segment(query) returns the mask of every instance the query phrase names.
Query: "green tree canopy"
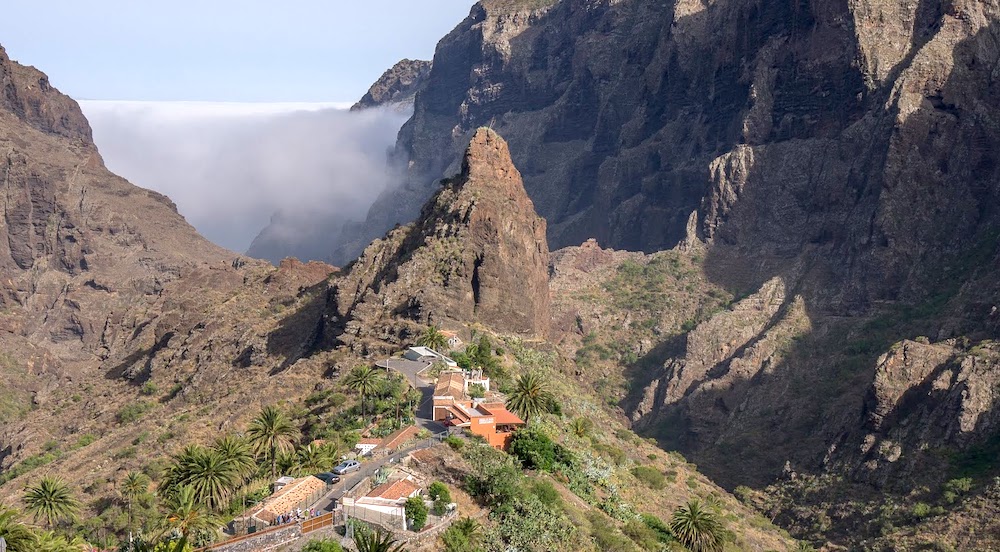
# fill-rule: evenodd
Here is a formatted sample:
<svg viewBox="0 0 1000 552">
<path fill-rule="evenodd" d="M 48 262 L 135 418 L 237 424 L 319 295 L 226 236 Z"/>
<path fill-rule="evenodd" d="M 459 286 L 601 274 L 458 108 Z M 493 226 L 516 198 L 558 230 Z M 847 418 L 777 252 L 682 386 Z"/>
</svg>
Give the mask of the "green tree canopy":
<svg viewBox="0 0 1000 552">
<path fill-rule="evenodd" d="M 426 524 L 429 511 L 422 498 L 418 496 L 414 496 L 407 499 L 404 505 L 406 518 L 412 522 L 410 528 L 415 531 L 420 531 Z"/>
<path fill-rule="evenodd" d="M 244 483 L 250 480 L 257 474 L 259 466 L 255 460 L 252 447 L 245 437 L 229 434 L 216 439 L 211 448 L 222 457 L 231 468 L 234 476 L 238 483 Z"/>
<path fill-rule="evenodd" d="M 12 509 L 7 509 L 0 506 L 0 536 L 6 540 L 9 551 L 31 551 L 36 549 L 37 541 L 37 536 L 30 528 L 21 522 L 19 512 Z"/>
<path fill-rule="evenodd" d="M 423 346 L 428 347 L 437 351 L 442 351 L 447 347 L 448 341 L 447 339 L 437 326 L 431 325 L 425 331 L 417 340 L 417 344 Z"/>
<path fill-rule="evenodd" d="M 381 377 L 379 373 L 375 369 L 368 365 L 358 365 L 347 376 L 344 382 L 346 386 L 360 394 L 361 400 L 362 417 L 366 418 L 365 403 L 366 399 L 380 390 L 382 386 Z"/>
<path fill-rule="evenodd" d="M 391 534 L 381 531 L 360 531 L 355 534 L 353 541 L 359 552 L 405 552 L 405 546 L 402 544 L 398 544 Z"/>
<path fill-rule="evenodd" d="M 196 501 L 216 510 L 221 510 L 239 484 L 233 465 L 221 454 L 215 450 L 195 445 L 185 448 L 176 458 L 168 478 L 171 487 L 189 486 L 192 490 Z"/>
<path fill-rule="evenodd" d="M 175 542 L 173 552 L 181 552 L 187 544 L 191 535 L 200 531 L 216 531 L 221 522 L 200 503 L 196 499 L 195 491 L 191 486 L 183 485 L 165 502 L 165 519 L 168 528 L 178 531 L 182 537 Z"/>
</svg>

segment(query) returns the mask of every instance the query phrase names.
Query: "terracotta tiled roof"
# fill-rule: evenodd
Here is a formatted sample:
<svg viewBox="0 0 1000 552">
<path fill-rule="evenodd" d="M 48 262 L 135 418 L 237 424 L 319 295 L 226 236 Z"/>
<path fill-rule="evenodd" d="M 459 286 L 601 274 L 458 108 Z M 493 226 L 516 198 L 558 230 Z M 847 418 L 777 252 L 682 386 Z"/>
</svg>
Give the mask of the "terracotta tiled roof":
<svg viewBox="0 0 1000 552">
<path fill-rule="evenodd" d="M 411 496 L 413 493 L 419 490 L 419 486 L 407 479 L 403 479 L 393 482 L 388 482 L 371 490 L 365 497 L 378 498 L 395 501 Z"/>
<path fill-rule="evenodd" d="M 435 386 L 434 396 L 449 396 L 458 399 L 465 398 L 464 388 L 465 382 L 464 374 L 461 372 L 444 372 L 439 377 Z"/>
<path fill-rule="evenodd" d="M 486 411 L 495 418 L 496 425 L 522 425 L 526 423 L 515 414 L 509 411 L 503 404 L 497 403 L 479 405 L 480 408 Z"/>
<path fill-rule="evenodd" d="M 409 427 L 401 429 L 389 435 L 379 443 L 378 448 L 383 449 L 394 449 L 415 437 L 419 431 L 418 426 L 409 426 Z"/>
<path fill-rule="evenodd" d="M 378 445 L 384 440 L 377 438 L 360 438 L 357 444 L 360 445 Z"/>
</svg>

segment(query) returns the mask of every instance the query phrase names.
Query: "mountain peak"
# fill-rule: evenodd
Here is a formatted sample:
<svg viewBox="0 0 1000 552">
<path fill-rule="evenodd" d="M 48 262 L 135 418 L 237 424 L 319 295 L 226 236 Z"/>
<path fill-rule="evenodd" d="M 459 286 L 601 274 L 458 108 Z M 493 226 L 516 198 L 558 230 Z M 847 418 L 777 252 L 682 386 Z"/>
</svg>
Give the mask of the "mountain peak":
<svg viewBox="0 0 1000 552">
<path fill-rule="evenodd" d="M 340 327 L 337 333 L 348 334 L 374 328 L 382 340 L 404 339 L 410 323 L 429 324 L 481 322 L 499 331 L 531 335 L 546 335 L 550 318 L 548 279 L 549 250 L 547 245 L 545 220 L 538 216 L 522 184 L 520 173 L 512 163 L 506 143 L 497 133 L 485 128 L 477 130 L 468 146 L 461 174 L 444 181 L 441 190 L 423 206 L 417 222 L 391 230 L 383 239 L 373 242 L 337 284 Z"/>
<path fill-rule="evenodd" d="M 476 131 L 470 141 L 463 158 L 461 176 L 466 179 L 484 179 L 508 182 L 515 180 L 520 181 L 520 174 L 514 166 L 507 143 L 501 136 L 491 129 L 486 127 L 480 127 Z"/>
</svg>

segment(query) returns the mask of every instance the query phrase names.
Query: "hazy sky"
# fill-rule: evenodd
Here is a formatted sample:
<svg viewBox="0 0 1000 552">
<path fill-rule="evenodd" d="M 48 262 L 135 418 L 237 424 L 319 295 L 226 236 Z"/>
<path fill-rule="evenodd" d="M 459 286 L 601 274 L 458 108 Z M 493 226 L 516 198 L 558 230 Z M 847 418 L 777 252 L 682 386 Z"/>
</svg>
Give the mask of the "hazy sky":
<svg viewBox="0 0 1000 552">
<path fill-rule="evenodd" d="M 13 59 L 46 71 L 54 85 L 76 99 L 147 100 L 194 100 L 254 102 L 354 102 L 382 72 L 401 58 L 431 59 L 436 42 L 466 16 L 474 0 L 368 0 L 361 2 L 326 0 L 172 0 L 164 3 L 139 0 L 3 0 L 0 41 Z"/>
<path fill-rule="evenodd" d="M 362 220 L 378 192 L 393 184 L 386 171 L 386 154 L 408 113 L 388 108 L 352 114 L 343 108 L 358 100 L 381 73 L 403 58 L 432 59 L 435 43 L 467 16 L 474 0 L 367 0 L 359 3 L 330 0 L 172 0 L 164 3 L 145 0 L 1 0 L 0 41 L 12 59 L 42 69 L 56 87 L 79 101 L 94 130 L 94 138 L 109 168 L 137 185 L 163 192 L 175 201 L 180 212 L 206 237 L 227 248 L 242 252 L 274 216 L 268 235 L 295 241 L 300 236 L 321 235 L 315 255 L 322 259 L 324 232 L 349 220 Z M 306 255 L 301 248 L 289 248 L 288 254 Z"/>
</svg>

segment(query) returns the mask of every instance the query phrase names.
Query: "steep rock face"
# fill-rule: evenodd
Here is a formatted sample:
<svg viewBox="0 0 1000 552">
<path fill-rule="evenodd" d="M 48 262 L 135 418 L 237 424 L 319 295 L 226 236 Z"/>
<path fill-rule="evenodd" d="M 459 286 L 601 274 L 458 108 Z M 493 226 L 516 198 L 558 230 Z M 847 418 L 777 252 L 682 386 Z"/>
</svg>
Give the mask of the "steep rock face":
<svg viewBox="0 0 1000 552">
<path fill-rule="evenodd" d="M 766 466 L 755 483 L 777 475 L 787 460 L 798 465 L 866 464 L 853 430 L 874 378 L 877 357 L 897 340 L 923 334 L 939 341 L 964 334 L 974 340 L 997 336 L 997 324 L 988 314 L 998 300 L 997 286 L 985 277 L 996 260 L 1000 189 L 995 153 L 1000 147 L 995 68 L 998 7 L 995 3 L 951 2 L 760 3 L 739 1 L 658 3 L 635 0 L 602 3 L 566 0 L 559 2 L 480 2 L 460 25 L 439 43 L 427 88 L 416 98 L 414 115 L 401 130 L 396 154 L 409 160 L 404 186 L 378 200 L 360 234 L 378 232 L 415 214 L 416 199 L 431 195 L 433 181 L 456 166 L 460 146 L 476 126 L 490 124 L 507 137 L 529 194 L 549 223 L 549 245 L 556 247 L 594 237 L 611 247 L 647 251 L 705 242 L 704 270 L 709 278 L 739 296 L 768 296 L 759 317 L 722 314 L 688 336 L 682 351 L 663 359 L 643 402 L 630 405 L 636 423 L 650 432 L 673 426 L 663 437 L 703 463 L 719 460 L 745 464 L 748 458 L 718 452 L 754 451 L 754 466 Z M 817 415 L 800 418 L 788 414 L 819 405 Z M 805 343 L 826 348 L 825 355 L 804 350 Z M 791 380 L 802 396 L 787 392 Z M 963 291 L 976 284 L 979 296 Z"/>
<path fill-rule="evenodd" d="M 550 226 L 550 247 L 578 244 L 591 237 L 614 248 L 651 251 L 669 248 L 683 238 L 687 220 L 707 189 L 707 165 L 741 142 L 760 143 L 804 137 L 833 135 L 863 114 L 868 92 L 853 62 L 857 49 L 850 12 L 843 6 L 803 6 L 781 3 L 761 7 L 754 3 L 731 1 L 702 4 L 637 1 L 591 2 L 568 0 L 560 2 L 515 2 L 485 1 L 475 5 L 469 17 L 439 43 L 427 88 L 416 101 L 414 117 L 401 129 L 397 154 L 410 160 L 403 193 L 425 198 L 431 194 L 430 183 L 452 170 L 471 130 L 490 123 L 511 142 L 512 156 L 524 173 L 526 188 Z M 366 231 L 370 234 L 416 214 L 391 205 L 396 190 L 372 209 Z"/>
<path fill-rule="evenodd" d="M 376 240 L 334 285 L 335 322 L 330 336 L 339 341 L 349 341 L 357 337 L 398 342 L 405 335 L 407 323 L 440 324 L 449 321 L 481 321 L 498 330 L 531 335 L 545 335 L 550 321 L 550 301 L 548 291 L 548 252 L 545 221 L 537 215 L 522 185 L 520 174 L 512 163 L 505 140 L 489 129 L 479 129 L 470 141 L 464 157 L 460 174 L 444 181 L 442 189 L 424 206 L 416 223 L 394 229 L 381 240 Z"/>
<path fill-rule="evenodd" d="M 64 95 L 50 85 L 47 76 L 33 67 L 21 65 L 10 60 L 2 46 L 0 46 L 0 88 L 3 92 L 0 96 L 0 108 L 12 114 L 24 122 L 41 131 L 66 137 L 84 144 L 92 144 L 92 135 L 90 126 L 75 101 Z"/>
<path fill-rule="evenodd" d="M 386 105 L 408 105 L 413 103 L 416 94 L 425 87 L 431 70 L 432 62 L 420 60 L 403 59 L 391 68 L 384 72 L 361 99 L 351 107 L 351 111 Z"/>
<path fill-rule="evenodd" d="M 90 137 L 90 128 L 75 102 L 47 85 L 47 77 L 32 68 L 22 67 L 0 54 L 0 69 L 5 89 L 0 118 L 0 182 L 3 186 L 3 224 L 0 228 L 0 269 L 4 275 L 0 299 L 0 306 L 12 310 L 8 322 L 14 333 L 50 348 L 56 357 L 79 360 L 107 354 L 108 332 L 115 327 L 115 318 L 135 305 L 155 297 L 166 284 L 188 271 L 214 263 L 226 263 L 233 255 L 202 239 L 182 218 L 171 201 L 160 194 L 136 187 L 107 171 Z"/>
<path fill-rule="evenodd" d="M 644 391 L 623 404 L 639 429 L 684 452 L 724 485 L 764 484 L 791 470 L 846 470 L 861 480 L 885 485 L 900 480 L 939 485 L 946 473 L 924 471 L 937 444 L 962 454 L 995 438 L 996 405 L 990 400 L 959 401 L 963 389 L 989 389 L 997 382 L 991 368 L 938 360 L 938 346 L 968 355 L 978 342 L 1000 337 L 998 267 L 1000 112 L 995 75 L 1000 16 L 997 2 L 687 2 L 564 0 L 560 2 L 480 2 L 467 19 L 439 43 L 430 80 L 399 136 L 397 155 L 408 160 L 405 185 L 377 202 L 360 234 L 377 232 L 414 216 L 414 199 L 431 195 L 433 181 L 456 166 L 460 145 L 474 128 L 488 123 L 506 136 L 530 197 L 549 222 L 549 245 L 556 247 L 592 238 L 617 250 L 704 249 L 699 262 L 708 280 L 742 299 L 653 348 L 631 372 Z M 928 335 L 932 348 L 909 347 L 910 355 L 953 375 L 948 388 L 926 408 L 909 409 L 907 417 L 889 416 L 877 430 L 869 427 L 870 408 L 892 408 L 894 393 L 917 397 L 928 384 L 922 371 L 904 372 L 887 388 L 879 358 L 896 343 Z M 887 461 L 878 454 L 896 456 L 897 443 L 905 461 Z"/>
<path fill-rule="evenodd" d="M 165 196 L 135 186 L 108 171 L 90 137 L 90 128 L 75 101 L 50 87 L 44 74 L 13 62 L 0 50 L 0 308 L 0 470 L 37 451 L 46 440 L 62 441 L 80 430 L 102 435 L 115 426 L 115 410 L 139 397 L 137 385 L 155 380 L 163 388 L 186 384 L 191 397 L 215 394 L 240 346 L 256 343 L 266 352 L 268 324 L 255 331 L 275 294 L 295 296 L 300 285 L 317 283 L 314 271 L 288 278 L 298 282 L 289 292 L 284 284 L 263 284 L 272 269 L 256 261 L 245 261 L 199 236 Z M 294 354 L 274 344 L 269 352 L 281 360 Z M 257 296 L 229 301 L 251 289 Z M 283 272 L 298 274 L 306 270 L 288 266 Z M 100 462 L 100 455 L 88 459 L 92 468 Z M 250 312 L 247 304 L 264 303 Z M 13 492 L 13 484 L 4 487 L 4 493 Z"/>
</svg>

